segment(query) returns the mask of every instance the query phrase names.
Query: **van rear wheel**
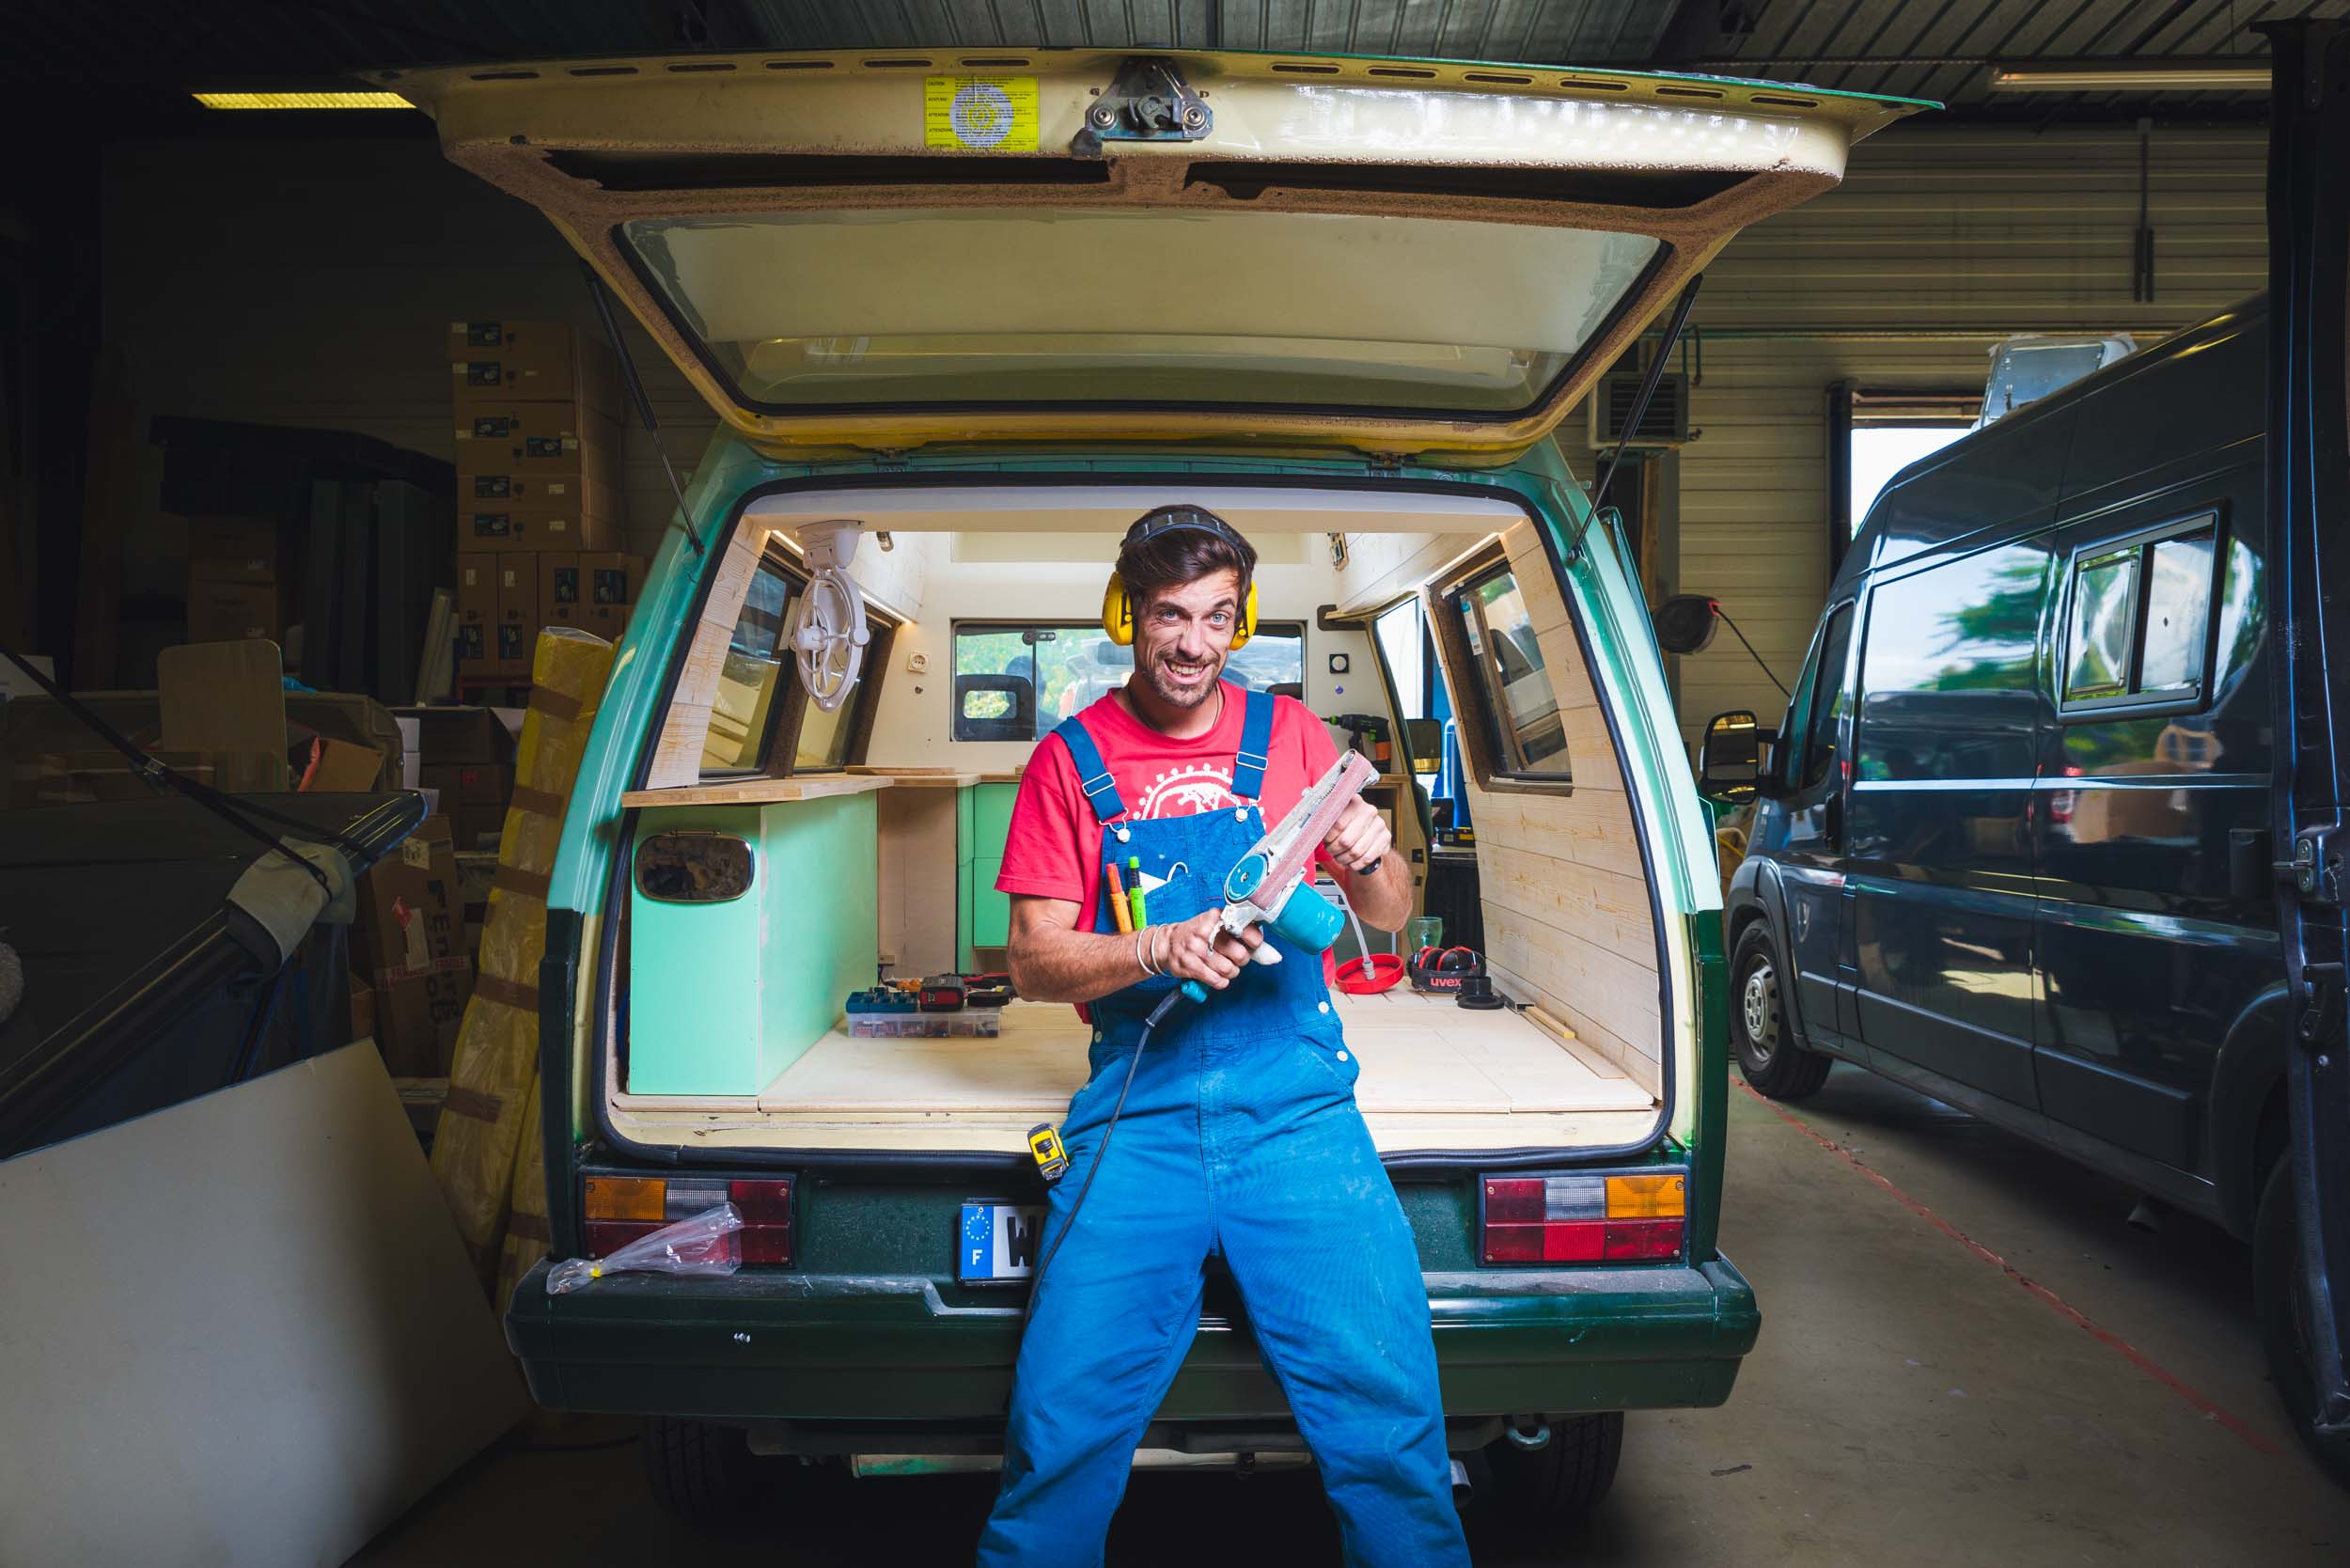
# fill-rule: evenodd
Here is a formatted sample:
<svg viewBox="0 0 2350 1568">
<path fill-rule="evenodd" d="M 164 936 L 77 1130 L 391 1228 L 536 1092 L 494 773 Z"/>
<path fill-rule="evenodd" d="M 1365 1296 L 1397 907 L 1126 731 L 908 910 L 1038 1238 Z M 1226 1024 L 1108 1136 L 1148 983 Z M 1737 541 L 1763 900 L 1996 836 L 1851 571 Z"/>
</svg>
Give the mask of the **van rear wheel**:
<svg viewBox="0 0 2350 1568">
<path fill-rule="evenodd" d="M 1783 992 L 1792 978 L 1780 961 L 1766 924 L 1759 919 L 1741 934 L 1731 964 L 1731 1032 L 1733 1048 L 1745 1078 L 1756 1090 L 1774 1100 L 1796 1101 L 1814 1093 L 1825 1080 L 1831 1060 L 1796 1043 L 1787 1013 Z"/>
<path fill-rule="evenodd" d="M 2263 1346 L 2278 1395 L 2300 1440 L 2338 1483 L 2350 1488 L 2350 1437 L 2319 1435 L 2314 1429 L 2317 1403 L 2315 1382 L 2309 1357 L 2309 1300 L 2301 1277 L 2302 1252 L 2291 1183 L 2290 1154 L 2279 1156 L 2265 1182 L 2254 1227 L 2253 1245 L 2255 1311 Z"/>
<path fill-rule="evenodd" d="M 1624 1423 L 1623 1412 L 1610 1412 L 1552 1419 L 1549 1440 L 1538 1449 L 1527 1450 L 1506 1435 L 1483 1450 L 1496 1485 L 1497 1507 L 1513 1521 L 1528 1526 L 1559 1524 L 1578 1519 L 1598 1505 L 1611 1489 L 1621 1458 Z"/>
</svg>

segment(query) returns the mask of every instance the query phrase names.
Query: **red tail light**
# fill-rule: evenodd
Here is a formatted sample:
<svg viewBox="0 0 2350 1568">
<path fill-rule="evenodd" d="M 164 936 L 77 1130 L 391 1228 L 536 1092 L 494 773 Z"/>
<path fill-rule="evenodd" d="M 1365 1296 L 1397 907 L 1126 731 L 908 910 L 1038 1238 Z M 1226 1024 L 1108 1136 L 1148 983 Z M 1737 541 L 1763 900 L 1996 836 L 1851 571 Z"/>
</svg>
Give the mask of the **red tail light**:
<svg viewBox="0 0 2350 1568">
<path fill-rule="evenodd" d="M 1487 1263 L 1561 1263 L 1669 1261 L 1682 1256 L 1685 1235 L 1686 1171 L 1653 1170 L 1625 1174 L 1483 1178 L 1480 1259 Z"/>
<path fill-rule="evenodd" d="M 582 1209 L 584 1242 L 589 1256 L 605 1257 L 626 1243 L 724 1202 L 733 1202 L 744 1225 L 738 1237 L 742 1261 L 746 1264 L 788 1264 L 793 1261 L 791 1183 L 791 1179 L 689 1180 L 664 1178 L 589 1176 L 583 1178 Z"/>
</svg>

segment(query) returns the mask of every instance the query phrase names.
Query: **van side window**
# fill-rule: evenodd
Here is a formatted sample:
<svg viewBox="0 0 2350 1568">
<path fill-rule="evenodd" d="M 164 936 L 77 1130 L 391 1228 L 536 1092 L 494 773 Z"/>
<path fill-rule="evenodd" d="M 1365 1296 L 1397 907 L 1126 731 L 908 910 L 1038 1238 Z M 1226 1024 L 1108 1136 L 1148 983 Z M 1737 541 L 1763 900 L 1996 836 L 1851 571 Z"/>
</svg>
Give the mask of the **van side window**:
<svg viewBox="0 0 2350 1568">
<path fill-rule="evenodd" d="M 2035 735 L 2041 701 L 2036 665 L 2040 620 L 2048 582 L 2048 552 L 2044 542 L 2029 541 L 1972 553 L 1878 585 L 1872 590 L 1860 663 L 1861 698 L 1856 734 L 1856 771 L 1862 781 L 2029 778 L 2035 771 Z"/>
<path fill-rule="evenodd" d="M 1562 780 L 1571 775 L 1571 764 L 1562 716 L 1526 601 L 1510 569 L 1503 567 L 1478 577 L 1451 596 L 1476 675 L 1471 681 L 1497 773 L 1506 776 Z"/>
<path fill-rule="evenodd" d="M 782 670 L 791 658 L 781 643 L 796 594 L 796 583 L 773 560 L 763 560 L 755 572 L 727 647 L 702 750 L 700 770 L 704 775 L 759 769 L 773 725 L 779 715 Z"/>
<path fill-rule="evenodd" d="M 2207 515 L 2155 535 L 2084 550 L 2075 557 L 2060 662 L 2062 706 L 2067 710 L 2197 698 L 2203 686 L 2217 555 L 2217 517 Z"/>
<path fill-rule="evenodd" d="M 1847 692 L 1844 679 L 1854 619 L 1854 606 L 1848 603 L 1832 613 L 1823 638 L 1808 707 L 1801 784 L 1806 789 L 1825 781 L 1833 770 L 1838 752 L 1838 724 L 1846 710 Z"/>
</svg>

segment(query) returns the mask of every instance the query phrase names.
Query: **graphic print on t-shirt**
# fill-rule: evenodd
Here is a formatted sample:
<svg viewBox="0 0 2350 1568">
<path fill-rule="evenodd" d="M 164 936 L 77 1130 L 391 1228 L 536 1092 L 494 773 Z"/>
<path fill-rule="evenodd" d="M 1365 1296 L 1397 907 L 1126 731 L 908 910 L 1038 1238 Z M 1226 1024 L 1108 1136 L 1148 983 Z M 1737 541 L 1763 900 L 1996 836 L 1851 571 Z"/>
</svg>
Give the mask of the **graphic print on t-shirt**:
<svg viewBox="0 0 2350 1568">
<path fill-rule="evenodd" d="M 1215 810 L 1241 804 L 1230 792 L 1233 770 L 1202 761 L 1160 773 L 1144 792 L 1131 815 L 1139 819 L 1171 818 Z"/>
</svg>

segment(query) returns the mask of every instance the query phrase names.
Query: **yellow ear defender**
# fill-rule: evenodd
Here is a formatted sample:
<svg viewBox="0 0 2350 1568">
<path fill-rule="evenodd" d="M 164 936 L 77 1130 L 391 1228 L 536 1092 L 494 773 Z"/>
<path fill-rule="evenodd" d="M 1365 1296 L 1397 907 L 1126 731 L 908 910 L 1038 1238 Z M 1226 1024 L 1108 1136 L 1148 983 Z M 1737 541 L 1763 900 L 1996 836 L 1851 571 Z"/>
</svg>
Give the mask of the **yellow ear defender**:
<svg viewBox="0 0 2350 1568">
<path fill-rule="evenodd" d="M 1189 530 L 1210 533 L 1225 539 L 1246 553 L 1246 543 L 1237 531 L 1218 516 L 1197 508 L 1170 507 L 1150 512 L 1132 525 L 1121 543 L 1121 549 L 1169 532 Z M 1121 577 L 1114 569 L 1105 586 L 1102 609 L 1102 628 L 1115 646 L 1129 647 L 1135 642 L 1134 608 Z M 1235 651 L 1246 644 L 1254 633 L 1258 619 L 1257 587 L 1252 577 L 1230 648 Z"/>
</svg>

